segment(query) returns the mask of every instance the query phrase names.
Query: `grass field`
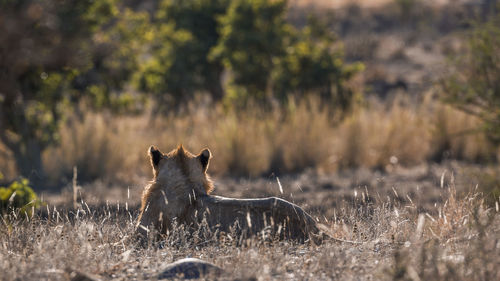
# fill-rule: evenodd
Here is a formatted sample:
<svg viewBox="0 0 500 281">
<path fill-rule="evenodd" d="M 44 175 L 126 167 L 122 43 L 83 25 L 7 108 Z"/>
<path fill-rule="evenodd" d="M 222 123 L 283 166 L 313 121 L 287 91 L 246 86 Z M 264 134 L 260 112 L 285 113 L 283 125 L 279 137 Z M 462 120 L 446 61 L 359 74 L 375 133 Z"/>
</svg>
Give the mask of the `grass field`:
<svg viewBox="0 0 500 281">
<path fill-rule="evenodd" d="M 2 219 L 0 230 L 0 280 L 79 280 L 85 276 L 105 280 L 153 280 L 165 265 L 182 258 L 193 257 L 211 262 L 225 269 L 222 280 L 495 280 L 500 277 L 497 269 L 500 264 L 500 223 L 497 198 L 490 195 L 498 190 L 497 169 L 484 163 L 474 164 L 476 160 L 494 154 L 495 149 L 482 134 L 460 135 L 464 129 L 476 126 L 478 120 L 436 102 L 409 107 L 396 100 L 392 105 L 372 105 L 352 112 L 341 121 L 312 100 L 285 111 L 262 112 L 257 109 L 236 113 L 199 107 L 185 115 L 154 119 L 146 116 L 119 117 L 88 113 L 83 120 L 71 119 L 61 129 L 61 144 L 47 151 L 45 158 L 48 175 L 68 183 L 62 190 L 40 192 L 40 196 L 46 204 L 27 221 L 15 219 L 23 214 L 12 214 Z M 241 198 L 277 196 L 298 204 L 329 229 L 333 237 L 357 243 L 326 241 L 321 245 L 298 244 L 288 241 L 239 240 L 235 235 L 189 235 L 180 227 L 164 243 L 139 246 L 133 238 L 141 191 L 151 176 L 145 150 L 153 143 L 166 152 L 180 142 L 195 151 L 208 144 L 214 155 L 208 172 L 215 175 L 216 187 L 215 194 Z M 81 184 L 77 203 L 73 201 L 72 179 L 75 162 Z M 2 163 L 6 172 L 10 162 L 7 156 Z M 283 192 L 279 188 L 277 175 L 281 183 Z"/>
<path fill-rule="evenodd" d="M 218 280 L 500 280 L 500 175 L 499 171 L 500 149 L 483 131 L 485 124 L 480 119 L 443 102 L 440 81 L 450 66 L 445 58 L 461 51 L 465 43 L 461 36 L 472 27 L 468 22 L 481 7 L 473 1 L 353 0 L 290 0 L 289 20 L 296 26 L 304 26 L 308 13 L 313 12 L 324 20 L 344 45 L 346 62 L 362 61 L 367 69 L 349 81 L 349 86 L 363 95 L 344 112 L 311 93 L 280 107 L 276 104 L 264 109 L 258 104 L 249 104 L 243 108 L 229 107 L 223 103 L 214 103 L 201 92 L 183 107 L 164 114 L 154 114 L 153 99 L 146 98 L 143 112 L 120 115 L 109 110 L 94 110 L 83 102 L 68 108 L 57 128 L 57 140 L 42 153 L 43 171 L 26 177 L 41 177 L 41 186 L 32 186 L 44 204 L 27 217 L 19 213 L 0 214 L 0 280 L 155 280 L 166 264 L 188 257 L 199 258 L 225 269 Z M 318 245 L 255 238 L 243 241 L 233 233 L 187 232 L 181 225 L 160 242 L 138 243 L 134 236 L 142 189 L 152 177 L 146 150 L 153 144 L 166 153 L 181 143 L 194 154 L 208 146 L 213 155 L 208 172 L 215 178 L 215 195 L 239 198 L 281 197 L 300 206 L 328 229 L 333 238 Z M 7 186 L 20 177 L 13 153 L 0 141 L 0 186 Z"/>
<path fill-rule="evenodd" d="M 312 172 L 280 178 L 283 194 L 275 178 L 255 180 L 237 180 L 233 178 L 220 178 L 216 180 L 216 194 L 238 197 L 258 197 L 276 195 L 301 205 L 319 221 L 328 227 L 333 237 L 350 240 L 357 243 L 326 241 L 321 245 L 299 244 L 288 241 L 266 241 L 258 239 L 239 241 L 235 235 L 189 235 L 179 227 L 161 244 L 150 243 L 144 247 L 132 240 L 141 186 L 132 186 L 127 189 L 95 183 L 81 187 L 78 209 L 72 209 L 72 193 L 68 192 L 56 195 L 44 195 L 48 204 L 27 221 L 21 222 L 10 217 L 2 219 L 0 253 L 1 280 L 82 280 L 83 276 L 106 280 L 153 280 L 166 264 L 185 257 L 196 257 L 213 263 L 226 270 L 218 279 L 227 280 L 497 280 L 500 276 L 497 269 L 500 264 L 500 222 L 497 204 L 485 205 L 480 190 L 472 182 L 471 172 L 474 166 L 451 162 L 443 165 L 422 166 L 409 169 L 397 167 L 390 173 L 358 169 L 332 175 L 319 175 Z"/>
</svg>

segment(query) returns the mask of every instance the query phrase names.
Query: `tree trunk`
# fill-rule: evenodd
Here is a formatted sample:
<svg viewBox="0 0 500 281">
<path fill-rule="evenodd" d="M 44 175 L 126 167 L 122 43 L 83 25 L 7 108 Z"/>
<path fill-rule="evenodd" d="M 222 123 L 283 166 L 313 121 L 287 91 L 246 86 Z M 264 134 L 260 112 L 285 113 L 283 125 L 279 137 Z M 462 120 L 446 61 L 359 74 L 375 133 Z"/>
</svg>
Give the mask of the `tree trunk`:
<svg viewBox="0 0 500 281">
<path fill-rule="evenodd" d="M 44 186 L 45 176 L 42 161 L 42 153 L 45 146 L 38 140 L 33 138 L 30 132 L 28 123 L 23 113 L 24 109 L 22 106 L 16 106 L 14 100 L 15 95 L 9 92 L 6 99 L 0 107 L 0 140 L 13 154 L 18 172 L 21 175 L 29 179 L 33 187 L 38 190 Z M 13 122 L 18 125 L 16 134 L 12 134 L 12 128 L 6 123 Z M 11 134 L 7 133 L 11 130 Z"/>
<path fill-rule="evenodd" d="M 39 142 L 35 140 L 27 140 L 17 143 L 15 148 L 11 150 L 13 150 L 16 163 L 19 173 L 23 176 L 27 178 L 30 182 L 32 186 L 35 191 L 39 190 L 45 186 L 45 182 L 46 178 L 43 167 L 42 159 L 42 155 L 43 149 Z"/>
<path fill-rule="evenodd" d="M 213 101 L 214 102 L 216 103 L 222 100 L 224 96 L 224 92 L 222 86 L 222 78 L 223 68 L 220 69 L 216 71 L 213 71 L 208 79 L 207 84 L 208 91 L 209 91 Z"/>
</svg>

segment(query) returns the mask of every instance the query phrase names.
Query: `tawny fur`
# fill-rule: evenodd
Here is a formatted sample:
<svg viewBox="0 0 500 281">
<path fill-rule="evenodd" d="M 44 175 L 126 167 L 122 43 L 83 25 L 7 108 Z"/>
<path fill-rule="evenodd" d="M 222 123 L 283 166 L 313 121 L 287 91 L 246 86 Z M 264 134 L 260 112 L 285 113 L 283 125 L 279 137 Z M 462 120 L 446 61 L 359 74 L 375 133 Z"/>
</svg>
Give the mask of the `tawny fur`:
<svg viewBox="0 0 500 281">
<path fill-rule="evenodd" d="M 205 219 L 211 229 L 228 232 L 235 228 L 241 235 L 255 235 L 264 230 L 273 235 L 277 235 L 281 238 L 289 238 L 304 241 L 310 238 L 316 242 L 320 242 L 320 230 L 311 216 L 298 206 L 282 199 L 274 197 L 255 199 L 236 199 L 210 195 L 214 185 L 206 172 L 211 154 L 208 149 L 204 149 L 197 156 L 189 152 L 181 146 L 165 155 L 153 146 L 149 151 L 154 177 L 151 183 L 145 187 L 143 192 L 141 210 L 137 225 L 137 231 L 144 236 L 152 226 L 162 233 L 166 234 L 174 220 L 179 224 L 185 224 L 189 226 L 195 226 Z"/>
</svg>

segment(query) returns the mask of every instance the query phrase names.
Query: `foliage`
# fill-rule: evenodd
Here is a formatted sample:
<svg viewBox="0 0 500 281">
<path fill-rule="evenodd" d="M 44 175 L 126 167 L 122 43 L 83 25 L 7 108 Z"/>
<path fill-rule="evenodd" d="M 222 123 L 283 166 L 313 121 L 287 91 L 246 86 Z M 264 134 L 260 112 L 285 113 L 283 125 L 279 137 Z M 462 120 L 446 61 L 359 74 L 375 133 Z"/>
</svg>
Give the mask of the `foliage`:
<svg viewBox="0 0 500 281">
<path fill-rule="evenodd" d="M 20 173 L 34 180 L 43 179 L 43 171 L 41 161 L 41 153 L 50 145 L 58 141 L 57 131 L 60 122 L 63 118 L 63 107 L 72 106 L 83 99 L 98 108 L 123 104 L 123 99 L 114 100 L 112 93 L 121 87 L 135 67 L 135 56 L 139 34 L 143 34 L 145 26 L 137 23 L 145 19 L 144 15 L 135 14 L 128 9 L 120 9 L 118 0 L 78 1 L 65 1 L 61 2 L 24 0 L 25 1 L 2 1 L 0 5 L 0 17 L 2 21 L 0 28 L 0 113 L 0 139 L 13 154 Z"/>
<path fill-rule="evenodd" d="M 154 18 L 154 35 L 151 48 L 151 57 L 138 73 L 138 83 L 139 89 L 152 93 L 158 101 L 157 105 L 168 104 L 184 103 L 191 99 L 195 91 L 208 91 L 214 100 L 222 99 L 222 88 L 220 84 L 223 67 L 219 60 L 208 60 L 208 54 L 211 48 L 216 44 L 219 37 L 217 30 L 217 17 L 225 13 L 228 5 L 228 0 L 196 0 L 192 1 L 172 0 L 163 0 L 160 5 L 159 9 Z"/>
<path fill-rule="evenodd" d="M 336 43 L 335 36 L 324 23 L 310 16 L 307 26 L 299 31 L 285 21 L 286 1 L 255 1 L 241 0 L 232 2 L 226 15 L 219 19 L 221 35 L 218 45 L 211 52 L 211 58 L 220 58 L 230 72 L 231 76 L 228 87 L 228 100 L 234 104 L 246 104 L 249 99 L 254 99 L 260 102 L 268 103 L 271 99 L 276 99 L 281 103 L 286 102 L 290 93 L 295 93 L 295 98 L 301 98 L 310 92 L 318 93 L 328 99 L 341 108 L 347 108 L 354 94 L 346 88 L 345 84 L 354 74 L 362 69 L 362 64 L 347 66 L 343 61 L 343 53 Z"/>
<path fill-rule="evenodd" d="M 308 25 L 301 30 L 295 33 L 291 46 L 286 49 L 286 54 L 282 57 L 278 59 L 277 65 L 273 71 L 273 83 L 275 96 L 281 101 L 285 101 L 290 93 L 296 93 L 300 97 L 312 92 L 318 93 L 324 98 L 333 102 L 338 107 L 342 109 L 348 108 L 352 100 L 353 92 L 345 86 L 345 82 L 349 80 L 356 72 L 362 70 L 363 66 L 361 63 L 350 65 L 346 65 L 343 61 L 343 53 L 341 48 L 333 46 L 336 40 L 334 33 L 330 31 L 326 25 L 310 16 Z"/>
<path fill-rule="evenodd" d="M 150 27 L 148 14 L 144 12 L 135 12 L 129 8 L 120 6 L 119 2 L 115 0 L 108 0 L 104 1 L 96 1 L 86 13 L 86 18 L 97 24 L 91 27 L 91 44 L 89 52 L 89 62 L 87 66 L 76 70 L 77 75 L 72 81 L 73 102 L 85 98 L 92 107 L 97 109 L 110 108 L 118 112 L 129 109 L 132 102 L 138 102 L 142 100 L 126 93 L 120 93 L 130 78 L 135 72 L 138 67 L 138 54 L 142 53 L 145 44 L 151 40 L 153 32 Z M 96 16 L 104 4 L 108 4 L 110 12 L 99 17 Z"/>
<path fill-rule="evenodd" d="M 49 1 L 22 0 L 0 2 L 0 138 L 10 155 L 14 156 L 19 173 L 32 181 L 37 187 L 43 185 L 44 171 L 42 164 L 42 154 L 49 147 L 58 144 L 62 138 L 59 134 L 62 121 L 70 122 L 68 113 L 74 111 L 76 118 L 85 118 L 82 109 L 93 110 L 111 109 L 114 113 L 139 112 L 149 97 L 145 92 L 153 96 L 155 109 L 165 110 L 189 103 L 198 92 L 209 92 L 216 103 L 224 98 L 225 91 L 229 106 L 246 105 L 249 100 L 255 100 L 260 105 L 268 105 L 277 100 L 283 104 L 291 93 L 295 94 L 294 99 L 300 100 L 306 93 L 316 92 L 343 108 L 347 107 L 353 94 L 345 85 L 352 74 L 359 70 L 359 66 L 347 66 L 343 61 L 343 54 L 334 37 L 325 25 L 313 20 L 302 30 L 297 30 L 286 21 L 287 0 L 195 0 L 191 1 L 171 0 L 160 1 L 156 14 L 141 11 L 136 1 L 115 0 Z M 224 90 L 221 82 L 227 73 L 228 82 Z"/>
<path fill-rule="evenodd" d="M 36 194 L 33 190 L 29 185 L 29 181 L 25 178 L 21 178 L 20 180 L 12 182 L 8 187 L 0 187 L 0 213 L 5 213 L 12 210 L 20 211 L 21 214 L 27 214 L 29 217 L 32 213 L 32 208 L 40 206 L 41 202 L 38 198 Z"/>
<path fill-rule="evenodd" d="M 494 143 L 500 143 L 500 80 L 497 78 L 500 77 L 500 15 L 484 23 L 476 24 L 475 28 L 468 34 L 468 44 L 462 55 L 456 56 L 453 61 L 455 69 L 451 74 L 442 81 L 444 96 L 445 100 L 456 107 L 470 114 L 477 116 L 485 122 L 480 129 L 484 131 Z"/>
<path fill-rule="evenodd" d="M 290 92 L 320 91 L 325 97 L 334 98 L 343 108 L 351 99 L 352 93 L 347 90 L 344 84 L 353 74 L 360 69 L 359 65 L 345 67 L 341 50 L 333 47 L 335 40 L 327 26 L 313 20 L 304 30 L 297 31 L 286 21 L 287 1 L 251 0 L 228 1 L 224 0 L 199 0 L 191 1 L 165 0 L 160 3 L 159 8 L 152 21 L 154 30 L 149 53 L 151 54 L 136 75 L 136 84 L 140 90 L 151 93 L 156 100 L 155 107 L 170 107 L 185 103 L 191 100 L 196 92 L 209 92 L 214 100 L 218 101 L 224 97 L 221 82 L 224 70 L 228 70 L 229 78 L 226 87 L 226 100 L 231 105 L 245 105 L 251 98 L 265 104 L 276 97 L 282 103 Z M 301 67 L 307 68 L 303 74 Z M 301 61 L 297 63 L 297 55 Z"/>
<path fill-rule="evenodd" d="M 173 24 L 166 24 L 158 27 L 155 33 L 157 42 L 153 47 L 152 51 L 154 59 L 148 61 L 141 70 L 140 76 L 138 80 L 139 89 L 153 94 L 157 101 L 158 106 L 162 106 L 165 104 L 173 104 L 182 99 L 187 97 L 188 93 L 193 93 L 195 86 L 194 77 L 187 74 L 190 68 L 193 64 L 184 58 L 189 57 L 192 52 L 193 40 L 192 36 L 189 32 L 183 31 L 176 31 Z"/>
<path fill-rule="evenodd" d="M 261 101 L 266 99 L 266 91 L 273 66 L 275 58 L 284 55 L 287 36 L 291 28 L 286 22 L 285 14 L 287 1 L 283 0 L 274 1 L 262 0 L 237 0 L 231 2 L 226 14 L 219 18 L 220 28 L 220 40 L 209 56 L 213 59 L 220 59 L 231 73 L 231 81 L 230 98 L 238 98 L 244 101 L 251 97 Z"/>
</svg>

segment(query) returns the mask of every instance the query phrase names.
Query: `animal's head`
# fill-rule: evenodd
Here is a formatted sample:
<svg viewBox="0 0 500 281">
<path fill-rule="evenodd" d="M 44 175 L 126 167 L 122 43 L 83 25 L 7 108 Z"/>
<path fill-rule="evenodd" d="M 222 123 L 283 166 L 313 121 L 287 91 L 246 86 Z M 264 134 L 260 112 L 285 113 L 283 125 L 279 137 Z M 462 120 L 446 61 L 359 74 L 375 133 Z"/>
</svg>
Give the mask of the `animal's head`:
<svg viewBox="0 0 500 281">
<path fill-rule="evenodd" d="M 207 194 L 211 192 L 213 188 L 212 182 L 206 172 L 208 168 L 211 155 L 209 148 L 202 149 L 199 154 L 195 155 L 186 150 L 181 145 L 170 152 L 165 154 L 152 145 L 149 149 L 148 152 L 153 170 L 154 177 L 153 181 L 161 185 L 165 188 L 174 188 L 185 187 L 193 190 L 198 194 Z"/>
<path fill-rule="evenodd" d="M 207 171 L 211 154 L 208 149 L 203 149 L 197 156 L 185 150 L 182 145 L 167 154 L 163 153 L 153 146 L 148 149 L 148 152 L 153 170 L 154 176 L 152 183 L 145 187 L 142 197 L 142 201 L 141 212 L 138 221 L 137 230 L 144 234 L 145 228 L 153 224 L 164 233 L 174 219 L 182 221 L 187 212 L 198 196 L 206 194 L 212 191 L 213 187 L 212 182 L 206 172 Z"/>
</svg>

